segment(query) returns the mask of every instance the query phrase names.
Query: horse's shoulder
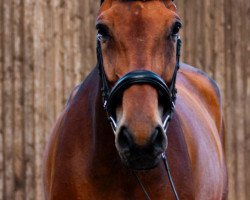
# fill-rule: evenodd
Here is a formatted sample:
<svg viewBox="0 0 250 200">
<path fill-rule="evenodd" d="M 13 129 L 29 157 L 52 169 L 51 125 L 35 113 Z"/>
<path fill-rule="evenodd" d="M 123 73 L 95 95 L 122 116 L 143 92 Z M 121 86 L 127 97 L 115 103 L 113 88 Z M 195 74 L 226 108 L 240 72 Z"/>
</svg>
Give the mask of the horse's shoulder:
<svg viewBox="0 0 250 200">
<path fill-rule="evenodd" d="M 198 91 L 203 92 L 210 96 L 210 97 L 213 96 L 220 104 L 221 98 L 220 90 L 215 80 L 202 70 L 192 66 L 183 63 L 181 64 L 180 73 L 182 78 L 189 83 L 192 87 Z"/>
<path fill-rule="evenodd" d="M 57 120 L 51 132 L 51 137 L 50 141 L 56 141 L 59 136 L 67 129 L 68 130 L 71 125 L 77 122 L 81 121 L 82 122 L 77 124 L 79 125 L 83 124 L 88 120 L 79 120 L 85 117 L 91 110 L 87 106 L 93 105 L 91 106 L 94 107 L 94 99 L 90 98 L 91 93 L 96 93 L 95 91 L 98 86 L 98 81 L 96 81 L 96 77 L 98 77 L 98 72 L 96 76 L 96 70 L 94 69 L 79 85 L 75 86 L 71 93 L 65 106 Z M 54 144 L 51 146 L 55 146 Z"/>
<path fill-rule="evenodd" d="M 205 185 L 211 189 L 215 186 L 210 184 L 204 176 L 199 176 L 204 172 L 203 168 L 216 170 L 216 174 L 218 175 L 215 180 L 222 183 L 225 170 L 224 165 L 218 165 L 218 163 L 223 163 L 224 161 L 223 152 L 221 143 L 225 133 L 223 133 L 222 112 L 221 97 L 219 88 L 216 82 L 207 74 L 203 71 L 194 67 L 184 64 L 182 64 L 178 74 L 177 83 L 178 94 L 177 97 L 178 105 L 177 109 L 185 138 L 192 165 L 192 168 L 197 168 L 196 174 L 200 182 L 198 185 Z M 218 159 L 218 162 L 207 162 L 207 158 Z M 206 149 L 212 149 L 208 154 Z M 196 157 L 200 158 L 198 163 Z"/>
<path fill-rule="evenodd" d="M 44 181 L 46 190 L 48 191 L 53 181 L 54 174 L 49 172 L 53 172 L 52 168 L 56 167 L 55 164 L 57 156 L 59 155 L 58 152 L 66 151 L 73 142 L 83 141 L 88 135 L 91 131 L 88 131 L 90 116 L 92 111 L 96 104 L 94 104 L 96 92 L 99 86 L 98 76 L 98 72 L 94 68 L 87 77 L 79 85 L 75 86 L 71 93 L 65 106 L 57 120 L 53 128 L 50 133 L 50 139 L 47 145 L 45 154 L 44 155 Z M 82 135 L 83 130 L 88 134 Z M 82 141 L 77 139 L 81 137 Z M 58 163 L 62 162 L 57 160 L 57 164 Z M 73 137 L 75 139 L 69 139 Z M 92 106 L 92 108 L 89 107 Z"/>
<path fill-rule="evenodd" d="M 189 96 L 191 96 L 197 100 L 196 103 L 198 102 L 199 103 L 201 107 L 205 108 L 208 113 L 209 113 L 216 123 L 218 130 L 221 130 L 222 122 L 222 112 L 221 97 L 220 90 L 216 82 L 207 74 L 203 71 L 197 68 L 190 66 L 186 64 L 181 64 L 181 67 L 178 75 L 179 75 L 178 79 L 179 81 L 178 85 L 184 89 Z"/>
</svg>

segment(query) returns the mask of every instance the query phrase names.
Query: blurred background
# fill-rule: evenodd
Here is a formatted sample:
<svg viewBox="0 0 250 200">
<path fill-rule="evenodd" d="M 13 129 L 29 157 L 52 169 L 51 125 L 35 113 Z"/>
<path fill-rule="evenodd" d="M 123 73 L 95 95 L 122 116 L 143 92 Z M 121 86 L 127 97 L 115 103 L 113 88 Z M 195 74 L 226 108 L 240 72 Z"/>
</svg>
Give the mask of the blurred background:
<svg viewBox="0 0 250 200">
<path fill-rule="evenodd" d="M 81 82 L 95 65 L 96 61 L 95 54 L 95 19 L 99 4 L 98 0 L 0 0 L 0 199 L 7 200 L 20 200 L 24 199 L 35 200 L 42 200 L 41 177 L 42 156 L 50 130 L 59 114 L 63 109 L 68 96 L 75 85 Z M 183 22 L 182 38 L 183 42 L 182 61 L 202 69 L 214 78 L 218 83 L 222 92 L 226 134 L 224 141 L 229 177 L 229 200 L 245 200 L 250 199 L 250 66 L 250 0 L 191 0 L 187 1 L 177 0 L 178 9 Z"/>
</svg>

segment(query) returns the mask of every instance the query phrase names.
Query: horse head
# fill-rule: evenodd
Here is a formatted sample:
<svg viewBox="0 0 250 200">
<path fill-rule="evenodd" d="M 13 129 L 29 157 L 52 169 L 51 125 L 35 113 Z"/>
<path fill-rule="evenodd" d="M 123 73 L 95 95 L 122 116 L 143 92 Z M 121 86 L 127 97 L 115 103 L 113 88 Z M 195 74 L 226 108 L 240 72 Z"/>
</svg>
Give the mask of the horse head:
<svg viewBox="0 0 250 200">
<path fill-rule="evenodd" d="M 134 72 L 139 70 L 152 72 L 162 78 L 167 85 L 171 84 L 177 60 L 176 56 L 177 40 L 178 32 L 181 26 L 180 19 L 176 12 L 176 8 L 174 4 L 171 0 L 143 0 L 139 1 L 127 0 L 105 0 L 102 4 L 98 15 L 96 24 L 101 51 L 103 68 L 110 89 L 123 77 L 130 72 Z M 131 85 L 123 91 L 120 98 L 116 98 L 114 112 L 116 124 L 115 135 L 115 145 L 124 164 L 133 169 L 149 169 L 155 167 L 159 161 L 161 154 L 167 149 L 167 137 L 165 132 L 163 123 L 165 102 L 161 100 L 158 89 L 152 85 L 140 83 Z"/>
</svg>

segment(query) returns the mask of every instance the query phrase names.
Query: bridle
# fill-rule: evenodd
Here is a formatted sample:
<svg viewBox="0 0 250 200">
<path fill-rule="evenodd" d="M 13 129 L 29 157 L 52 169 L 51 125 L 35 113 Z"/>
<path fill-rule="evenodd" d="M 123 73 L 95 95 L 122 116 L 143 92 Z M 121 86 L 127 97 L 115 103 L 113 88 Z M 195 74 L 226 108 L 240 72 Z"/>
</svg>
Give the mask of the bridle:
<svg viewBox="0 0 250 200">
<path fill-rule="evenodd" d="M 175 109 L 176 95 L 177 94 L 176 83 L 177 73 L 179 69 L 180 65 L 180 61 L 181 41 L 180 36 L 176 35 L 177 39 L 176 46 L 176 63 L 175 67 L 169 87 L 162 78 L 154 72 L 146 70 L 138 70 L 130 72 L 126 74 L 118 80 L 111 90 L 105 72 L 103 63 L 103 59 L 101 47 L 101 38 L 97 33 L 97 44 L 96 48 L 97 58 L 97 65 L 100 77 L 101 85 L 102 98 L 103 106 L 107 114 L 108 119 L 114 132 L 116 132 L 117 126 L 115 112 L 116 104 L 115 104 L 122 95 L 124 91 L 132 85 L 145 84 L 151 85 L 153 87 L 157 90 L 160 98 L 164 102 L 163 109 L 163 124 L 164 132 L 166 133 L 170 122 L 172 118 Z M 163 153 L 162 155 L 162 159 L 167 172 L 170 183 L 175 196 L 176 200 L 179 200 L 170 172 L 169 165 L 167 160 L 167 156 Z M 146 198 L 150 200 L 150 198 L 147 192 L 138 176 L 136 172 L 133 172 L 144 193 Z"/>
<path fill-rule="evenodd" d="M 148 84 L 154 87 L 158 92 L 160 97 L 164 102 L 164 110 L 163 108 L 164 118 L 163 123 L 164 131 L 166 131 L 169 123 L 172 118 L 173 112 L 174 114 L 175 105 L 177 90 L 175 86 L 176 82 L 177 73 L 179 68 L 179 62 L 181 46 L 181 39 L 177 35 L 176 59 L 176 64 L 169 87 L 161 77 L 155 73 L 147 70 L 138 70 L 130 72 L 125 75 L 118 80 L 112 89 L 110 89 L 106 75 L 104 70 L 100 39 L 97 35 L 97 49 L 96 47 L 97 55 L 97 64 L 101 81 L 102 86 L 101 86 L 103 106 L 107 113 L 108 118 L 111 124 L 113 131 L 115 132 L 117 127 L 115 113 L 115 104 L 116 100 L 120 97 L 127 88 L 133 85 L 138 84 Z"/>
</svg>

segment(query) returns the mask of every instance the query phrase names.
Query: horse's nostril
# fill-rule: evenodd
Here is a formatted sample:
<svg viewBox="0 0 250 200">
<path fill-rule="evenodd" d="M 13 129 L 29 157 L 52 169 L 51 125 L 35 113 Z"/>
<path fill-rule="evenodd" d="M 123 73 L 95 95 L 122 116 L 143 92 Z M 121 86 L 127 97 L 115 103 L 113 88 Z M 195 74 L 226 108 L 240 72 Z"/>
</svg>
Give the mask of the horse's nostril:
<svg viewBox="0 0 250 200">
<path fill-rule="evenodd" d="M 125 149 L 127 148 L 128 150 L 131 146 L 133 142 L 132 136 L 131 135 L 126 127 L 122 127 L 118 135 L 118 143 L 121 148 Z"/>
<path fill-rule="evenodd" d="M 158 146 L 161 147 L 166 145 L 165 142 L 166 144 L 165 135 L 164 137 L 164 132 L 161 127 L 157 127 L 153 133 L 151 137 L 151 141 L 153 145 L 154 143 L 154 146 Z"/>
</svg>

